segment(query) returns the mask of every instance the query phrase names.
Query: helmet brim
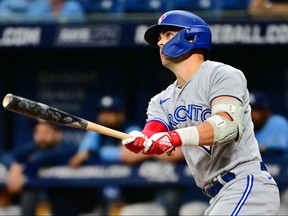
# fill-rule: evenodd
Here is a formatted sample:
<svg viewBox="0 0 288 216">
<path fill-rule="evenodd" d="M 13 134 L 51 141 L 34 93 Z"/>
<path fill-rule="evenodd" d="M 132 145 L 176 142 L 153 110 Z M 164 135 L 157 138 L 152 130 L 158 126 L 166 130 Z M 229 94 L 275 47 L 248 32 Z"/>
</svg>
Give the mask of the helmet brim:
<svg viewBox="0 0 288 216">
<path fill-rule="evenodd" d="M 166 24 L 168 25 L 164 24 L 158 25 L 159 24 L 155 25 L 154 25 L 147 29 L 146 33 L 145 31 L 144 37 L 145 41 L 149 43 L 151 45 L 157 45 L 160 32 L 162 31 L 164 27 L 175 27 L 173 28 L 178 27 L 181 29 L 183 29 L 183 26 L 172 25 Z"/>
</svg>

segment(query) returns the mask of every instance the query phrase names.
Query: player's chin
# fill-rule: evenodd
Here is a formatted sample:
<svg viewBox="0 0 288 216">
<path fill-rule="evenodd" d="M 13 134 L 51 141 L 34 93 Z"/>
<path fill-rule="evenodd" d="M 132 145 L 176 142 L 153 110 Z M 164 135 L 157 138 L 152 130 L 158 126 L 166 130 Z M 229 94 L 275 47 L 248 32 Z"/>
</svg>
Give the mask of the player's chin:
<svg viewBox="0 0 288 216">
<path fill-rule="evenodd" d="M 162 64 L 164 67 L 168 67 L 169 65 L 169 63 L 165 60 L 161 59 Z"/>
<path fill-rule="evenodd" d="M 169 68 L 169 67 L 171 64 L 172 63 L 171 58 L 170 58 L 166 56 L 162 57 L 164 58 L 161 57 L 161 61 L 163 66 Z"/>
<path fill-rule="evenodd" d="M 171 61 L 171 58 L 163 54 L 160 55 L 160 56 L 162 64 L 164 65 L 164 63 L 167 63 Z"/>
</svg>

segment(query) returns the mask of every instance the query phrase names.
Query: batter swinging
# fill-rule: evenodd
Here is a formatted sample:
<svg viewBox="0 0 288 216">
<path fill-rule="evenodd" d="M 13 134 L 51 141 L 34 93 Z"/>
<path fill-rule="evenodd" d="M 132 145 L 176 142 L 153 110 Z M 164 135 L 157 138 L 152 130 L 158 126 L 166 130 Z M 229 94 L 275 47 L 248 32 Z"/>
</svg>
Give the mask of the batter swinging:
<svg viewBox="0 0 288 216">
<path fill-rule="evenodd" d="M 142 132 L 134 131 L 130 133 L 131 137 L 122 141 L 126 148 L 136 153 L 141 152 L 148 155 L 155 154 L 161 154 L 171 151 L 177 147 L 181 147 L 196 183 L 210 198 L 210 207 L 206 210 L 205 215 L 277 215 L 280 201 L 278 186 L 262 161 L 257 142 L 254 135 L 246 79 L 241 71 L 231 66 L 222 63 L 206 60 L 209 56 L 211 43 L 211 31 L 206 22 L 195 14 L 184 11 L 174 10 L 166 13 L 161 16 L 157 24 L 149 28 L 145 34 L 145 39 L 148 43 L 159 47 L 162 64 L 173 72 L 177 80 L 165 90 L 153 97 L 149 104 L 147 112 L 147 122 Z"/>
</svg>

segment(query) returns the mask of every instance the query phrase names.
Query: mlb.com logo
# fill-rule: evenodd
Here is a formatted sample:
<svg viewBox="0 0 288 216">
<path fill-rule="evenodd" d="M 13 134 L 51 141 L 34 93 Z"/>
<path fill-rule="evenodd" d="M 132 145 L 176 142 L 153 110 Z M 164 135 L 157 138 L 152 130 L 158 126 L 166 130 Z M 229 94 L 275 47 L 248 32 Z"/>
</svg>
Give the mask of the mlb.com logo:
<svg viewBox="0 0 288 216">
<path fill-rule="evenodd" d="M 159 24 L 161 24 L 163 20 L 167 17 L 167 14 L 166 13 L 164 14 L 159 18 L 158 23 Z"/>
</svg>

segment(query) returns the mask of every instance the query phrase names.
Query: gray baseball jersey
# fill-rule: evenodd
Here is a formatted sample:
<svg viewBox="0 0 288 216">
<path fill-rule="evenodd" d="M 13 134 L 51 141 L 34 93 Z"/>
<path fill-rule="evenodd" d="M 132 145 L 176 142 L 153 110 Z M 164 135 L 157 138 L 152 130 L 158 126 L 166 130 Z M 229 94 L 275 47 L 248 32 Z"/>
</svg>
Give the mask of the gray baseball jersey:
<svg viewBox="0 0 288 216">
<path fill-rule="evenodd" d="M 253 125 L 251 119 L 251 109 L 249 105 L 249 96 L 246 79 L 241 71 L 231 66 L 222 63 L 211 61 L 204 61 L 197 72 L 182 88 L 178 88 L 176 81 L 165 90 L 153 97 L 149 103 L 147 114 L 147 121 L 154 120 L 158 120 L 165 124 L 169 131 L 180 128 L 199 125 L 211 116 L 211 103 L 213 99 L 219 96 L 231 96 L 242 102 L 244 109 L 244 123 L 245 127 L 242 138 L 239 142 L 235 142 L 222 146 L 183 146 L 182 148 L 185 158 L 197 185 L 202 188 L 215 177 L 224 172 L 230 170 L 238 165 L 248 161 L 261 161 L 261 158 L 258 145 L 253 132 Z"/>
</svg>

